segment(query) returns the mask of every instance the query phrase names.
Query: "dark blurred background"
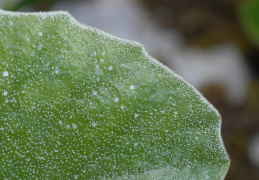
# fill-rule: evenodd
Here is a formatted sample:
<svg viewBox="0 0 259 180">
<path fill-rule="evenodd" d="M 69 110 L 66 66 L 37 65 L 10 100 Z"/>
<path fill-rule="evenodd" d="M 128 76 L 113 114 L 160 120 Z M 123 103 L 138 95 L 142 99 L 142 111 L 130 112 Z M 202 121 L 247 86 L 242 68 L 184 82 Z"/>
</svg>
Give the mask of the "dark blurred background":
<svg viewBox="0 0 259 180">
<path fill-rule="evenodd" d="M 224 143 L 232 161 L 226 180 L 254 180 L 259 179 L 259 0 L 253 0 L 0 0 L 0 8 L 13 11 L 41 11 L 64 10 L 68 11 L 80 22 L 103 30 L 117 36 L 141 42 L 150 54 L 179 74 L 201 91 L 205 96 L 220 112 L 222 116 L 222 132 Z"/>
</svg>

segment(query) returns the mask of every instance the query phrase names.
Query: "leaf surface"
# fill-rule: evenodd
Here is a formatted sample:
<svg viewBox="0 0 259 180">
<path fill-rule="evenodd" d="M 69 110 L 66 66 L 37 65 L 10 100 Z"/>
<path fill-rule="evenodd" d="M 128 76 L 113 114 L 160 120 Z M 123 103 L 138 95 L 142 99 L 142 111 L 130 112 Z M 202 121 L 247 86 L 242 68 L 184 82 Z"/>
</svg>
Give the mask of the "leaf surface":
<svg viewBox="0 0 259 180">
<path fill-rule="evenodd" d="M 36 13 L 15 13 L 0 11 L 0 18 L 0 160 L 0 179 L 109 179 L 223 179 L 228 169 L 229 159 L 224 147 L 220 134 L 221 118 L 217 111 L 190 85 L 180 77 L 148 55 L 140 44 L 114 37 L 96 29 L 79 24 L 68 14 L 64 12 Z"/>
</svg>

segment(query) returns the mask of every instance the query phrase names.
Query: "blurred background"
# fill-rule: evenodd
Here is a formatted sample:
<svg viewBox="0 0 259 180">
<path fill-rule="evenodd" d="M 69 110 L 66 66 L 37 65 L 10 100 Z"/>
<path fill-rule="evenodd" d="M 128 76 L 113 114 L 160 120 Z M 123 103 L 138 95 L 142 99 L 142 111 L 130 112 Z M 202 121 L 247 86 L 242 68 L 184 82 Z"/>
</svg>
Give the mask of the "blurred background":
<svg viewBox="0 0 259 180">
<path fill-rule="evenodd" d="M 0 0 L 0 8 L 5 10 L 29 12 L 34 11 L 43 11 L 64 10 L 70 12 L 79 22 L 92 26 L 119 37 L 136 41 L 142 43 L 150 54 L 183 77 L 203 93 L 206 98 L 219 110 L 222 116 L 222 132 L 224 143 L 232 161 L 226 180 L 254 180 L 259 179 L 259 0 Z"/>
</svg>

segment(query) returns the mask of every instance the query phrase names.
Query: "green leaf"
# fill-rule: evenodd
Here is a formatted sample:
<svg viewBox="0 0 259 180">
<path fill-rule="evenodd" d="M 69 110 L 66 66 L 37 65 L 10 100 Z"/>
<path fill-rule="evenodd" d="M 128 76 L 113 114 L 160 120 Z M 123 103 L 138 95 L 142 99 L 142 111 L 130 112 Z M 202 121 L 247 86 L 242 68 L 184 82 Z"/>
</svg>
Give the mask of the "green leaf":
<svg viewBox="0 0 259 180">
<path fill-rule="evenodd" d="M 259 1 L 257 0 L 248 0 L 241 2 L 238 9 L 238 13 L 241 24 L 243 27 L 244 31 L 249 39 L 255 44 L 258 46 L 259 46 Z"/>
<path fill-rule="evenodd" d="M 90 27 L 79 24 L 68 14 L 64 12 L 36 13 L 15 13 L 0 11 L 0 147 L 0 179 L 141 179 L 223 179 L 228 169 L 230 161 L 223 144 L 220 134 L 221 119 L 219 114 L 205 98 L 183 79 L 148 55 L 142 46 L 137 43 L 120 39 Z"/>
</svg>

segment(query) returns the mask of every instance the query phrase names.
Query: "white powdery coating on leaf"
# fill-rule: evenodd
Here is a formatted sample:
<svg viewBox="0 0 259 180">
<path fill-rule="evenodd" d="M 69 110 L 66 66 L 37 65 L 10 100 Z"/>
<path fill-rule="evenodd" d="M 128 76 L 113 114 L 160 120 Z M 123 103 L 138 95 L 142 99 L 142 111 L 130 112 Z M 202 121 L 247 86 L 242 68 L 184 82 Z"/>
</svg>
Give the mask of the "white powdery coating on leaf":
<svg viewBox="0 0 259 180">
<path fill-rule="evenodd" d="M 92 148 L 92 151 L 98 153 L 98 150 L 106 144 L 110 144 L 115 147 L 121 147 L 126 144 L 129 151 L 132 152 L 137 148 L 141 147 L 143 148 L 148 147 L 146 143 L 151 138 L 147 138 L 141 136 L 134 139 L 134 140 L 130 139 L 126 139 L 120 138 L 123 136 L 118 136 L 118 132 L 129 133 L 133 135 L 136 134 L 143 133 L 149 137 L 149 134 L 145 134 L 146 129 L 145 128 L 149 126 L 150 123 L 157 121 L 157 124 L 153 124 L 152 128 L 147 130 L 151 132 L 157 128 L 157 132 L 154 131 L 154 135 L 152 140 L 157 141 L 157 136 L 161 132 L 165 132 L 169 135 L 165 138 L 169 138 L 173 137 L 168 133 L 172 131 L 163 128 L 169 128 L 167 126 L 173 126 L 177 127 L 182 128 L 182 124 L 172 121 L 171 124 L 166 124 L 165 123 L 165 127 L 161 126 L 164 122 L 164 118 L 159 118 L 161 113 L 169 115 L 167 114 L 173 115 L 178 118 L 181 118 L 181 112 L 177 113 L 174 109 L 169 112 L 171 108 L 177 108 L 178 106 L 177 101 L 173 106 L 173 103 L 171 104 L 169 109 L 160 109 L 155 107 L 151 109 L 149 108 L 148 110 L 140 108 L 137 108 L 139 104 L 137 104 L 133 101 L 136 101 L 135 97 L 137 98 L 139 94 L 137 94 L 139 90 L 142 91 L 141 87 L 140 82 L 134 81 L 129 80 L 124 86 L 125 90 L 128 94 L 126 94 L 125 96 L 121 96 L 121 90 L 119 84 L 120 82 L 117 80 L 118 84 L 110 84 L 106 82 L 100 81 L 103 79 L 99 77 L 105 73 L 99 70 L 102 64 L 104 69 L 112 71 L 106 74 L 112 74 L 116 73 L 115 71 L 120 70 L 116 64 L 108 61 L 110 60 L 103 56 L 109 57 L 109 51 L 105 52 L 100 47 L 93 51 L 87 51 L 95 63 L 102 62 L 103 63 L 93 67 L 95 73 L 95 77 L 90 77 L 89 81 L 93 84 L 89 88 L 85 80 L 82 84 L 80 81 L 80 74 L 84 72 L 86 69 L 82 68 L 82 72 L 75 75 L 71 78 L 71 81 L 68 86 L 74 87 L 76 90 L 72 92 L 62 93 L 67 90 L 62 85 L 65 81 L 56 82 L 55 86 L 51 87 L 47 87 L 54 92 L 54 88 L 58 88 L 58 84 L 63 91 L 58 92 L 63 95 L 50 96 L 49 101 L 52 98 L 57 98 L 57 101 L 53 104 L 48 103 L 48 101 L 39 99 L 38 104 L 33 102 L 33 100 L 31 104 L 22 102 L 23 108 L 29 109 L 29 112 L 35 112 L 36 108 L 38 110 L 38 106 L 41 102 L 45 109 L 43 114 L 47 116 L 47 118 L 37 118 L 48 123 L 48 127 L 52 126 L 51 122 L 55 122 L 54 124 L 61 125 L 57 127 L 63 130 L 61 131 L 57 130 L 57 137 L 53 137 L 49 136 L 48 138 L 53 138 L 57 145 L 56 149 L 65 145 L 68 149 L 64 150 L 69 152 L 70 157 L 61 162 L 63 163 L 70 160 L 68 159 L 72 159 L 74 160 L 69 162 L 76 162 L 80 159 L 85 158 L 87 161 L 92 163 L 92 167 L 85 168 L 94 169 L 99 167 L 95 165 L 98 164 L 100 159 L 105 159 L 109 161 L 110 156 L 105 154 L 93 154 L 94 156 L 99 157 L 95 159 L 91 158 L 92 154 L 81 156 L 83 155 L 79 153 L 79 150 L 86 154 L 89 153 L 83 150 L 88 147 Z M 66 22 L 69 22 L 70 28 L 72 28 L 70 25 L 80 27 L 78 28 L 83 29 L 96 33 L 101 36 L 103 41 L 107 40 L 112 41 L 116 41 L 116 48 L 120 49 L 120 45 L 127 45 L 131 48 L 136 48 L 141 49 L 141 61 L 148 59 L 150 63 L 154 65 L 158 68 L 163 67 L 161 68 L 166 71 L 160 74 L 164 74 L 167 73 L 168 78 L 174 79 L 175 82 L 180 82 L 182 88 L 199 98 L 199 103 L 203 104 L 204 108 L 210 107 L 212 112 L 217 112 L 219 120 L 220 117 L 216 110 L 207 102 L 200 93 L 195 90 L 192 86 L 187 83 L 180 77 L 148 55 L 142 46 L 137 43 L 130 41 L 123 40 L 112 36 L 101 31 L 96 30 L 93 28 L 82 25 L 75 21 L 69 14 L 64 12 L 40 13 L 11 13 L 7 12 L 8 15 L 16 16 L 20 16 L 34 15 L 38 17 L 43 20 L 47 17 L 51 17 L 53 19 L 57 18 L 58 19 L 66 18 Z M 116 112 L 128 112 L 127 117 L 131 119 L 132 122 L 138 124 L 138 126 L 133 127 L 131 123 L 128 130 L 125 125 L 122 129 L 117 121 L 120 120 L 127 120 L 121 115 Z M 26 88 L 31 85 L 29 83 L 21 89 L 26 93 L 22 93 L 30 98 L 35 98 L 37 94 L 40 90 L 40 88 L 34 88 L 32 87 Z M 148 92 L 144 92 L 147 96 L 148 102 L 144 105 L 148 108 L 149 104 L 160 100 L 160 96 Z M 156 154 L 159 158 L 159 154 L 162 158 L 168 155 L 171 155 L 167 157 L 173 157 L 172 154 L 168 154 L 170 149 L 174 149 L 168 143 L 168 147 L 163 147 L 164 149 L 168 149 L 168 151 L 161 152 L 161 154 L 158 153 Z M 194 138 L 197 141 L 200 136 L 195 134 L 195 136 L 190 136 L 192 140 L 187 140 L 187 142 L 184 146 L 184 150 L 188 149 L 190 145 L 194 142 Z M 13 92 L 8 89 L 9 92 L 12 92 L 8 97 L 4 97 L 6 100 L 6 104 L 10 103 L 15 104 L 17 101 L 14 96 L 9 98 Z M 77 63 L 80 63 L 77 67 L 79 70 L 82 67 L 87 67 L 83 62 L 77 61 L 73 61 L 70 66 L 76 67 Z M 117 154 L 112 154 L 118 158 L 123 157 L 125 162 L 130 161 L 129 157 L 125 156 L 122 152 Z M 98 131 L 101 131 L 105 131 L 105 138 L 107 135 L 108 139 L 102 139 L 102 136 L 100 139 L 94 138 L 98 137 Z M 49 153 L 50 154 L 57 151 L 53 150 L 50 152 L 43 152 L 37 156 L 39 160 L 44 160 L 44 153 Z M 137 162 L 135 162 L 141 170 L 143 164 L 139 159 L 143 157 L 141 153 L 138 159 L 135 157 Z M 44 47 L 45 44 L 35 44 L 35 49 L 41 50 L 47 48 L 47 46 Z M 80 144 L 86 139 L 92 136 L 93 138 L 87 140 L 94 141 L 93 145 L 86 143 Z M 85 132 L 79 135 L 79 130 L 76 130 L 80 124 L 80 130 L 83 123 Z M 38 73 L 37 70 L 41 70 L 44 73 L 38 66 L 38 69 L 31 68 L 30 71 L 31 75 Z M 59 69 L 53 68 L 49 74 L 59 74 Z M 47 129 L 47 131 L 44 131 L 46 127 L 42 126 L 39 132 L 46 132 L 48 135 L 50 129 Z M 65 137 L 72 140 L 67 144 L 62 144 Z M 127 98 L 133 98 L 128 100 L 134 102 L 131 104 L 123 101 L 124 97 Z M 43 35 L 40 31 L 35 31 L 38 38 L 43 39 L 44 37 L 38 37 Z M 220 125 L 218 122 L 216 129 L 218 133 L 218 137 L 220 137 Z M 53 164 L 54 160 L 52 161 L 47 161 L 49 167 L 52 163 L 54 168 L 60 164 Z M 114 113 L 109 117 L 105 117 L 105 112 Z M 25 158 L 25 155 L 21 154 L 21 152 L 15 152 L 20 157 Z M 88 91 L 83 93 L 85 96 L 80 96 L 81 91 L 85 90 L 86 88 Z M 68 60 L 63 56 L 58 57 L 63 61 Z M 181 132 L 177 135 L 184 136 L 188 137 L 188 134 L 181 134 Z M 68 103 L 73 103 L 73 107 L 67 107 Z M 193 106 L 187 106 L 191 109 L 188 113 L 192 114 L 191 110 L 192 110 Z M 106 104 L 112 103 L 111 107 L 104 106 Z M 59 113 L 57 114 L 52 110 L 56 108 Z M 8 130 L 13 133 L 17 128 L 12 129 Z M 44 140 L 38 144 L 42 144 L 45 149 Z M 76 174 L 71 175 L 77 178 L 81 178 Z M 106 172 L 110 177 L 110 175 L 114 176 L 116 174 L 109 174 L 111 172 Z M 86 114 L 86 112 L 97 112 L 92 114 Z M 142 103 L 143 99 L 139 99 L 138 103 Z M 41 134 L 37 132 L 37 136 L 41 138 Z M 112 140 L 108 138 L 115 138 L 115 142 L 111 141 Z M 48 69 L 48 65 L 45 66 L 44 71 Z M 136 85 L 137 91 L 128 91 L 130 90 L 134 90 Z M 48 121 L 48 118 L 52 119 L 53 117 L 54 121 Z M 168 139 L 163 139 L 163 141 L 170 142 Z M 144 71 L 149 68 L 145 66 L 143 70 Z M 63 124 L 60 118 L 64 121 L 64 126 L 60 126 Z M 112 90 L 111 96 L 109 96 L 109 91 Z M 155 148 L 151 149 L 147 151 L 157 150 Z M 2 78 L 8 81 L 10 78 Z M 146 116 L 147 122 L 142 116 Z M 112 131 L 106 131 L 111 127 Z M 177 163 L 181 163 L 177 161 L 177 155 L 175 158 Z M 36 170 L 31 166 L 30 166 L 31 170 Z M 98 56 L 102 55 L 103 60 Z M 36 82 L 41 83 L 42 79 Z M 12 76 L 13 77 L 12 71 L 9 71 Z M 127 96 L 129 94 L 137 96 Z M 64 136 L 67 134 L 71 135 L 73 136 Z M 152 156 L 155 154 L 150 154 L 147 156 Z M 9 76 L 8 75 L 8 71 L 6 76 L 2 75 L 5 77 Z M 77 80 L 81 83 L 76 84 Z M 158 99 L 152 99 L 153 96 Z M 121 144 L 115 144 L 121 141 Z M 109 63 L 113 65 L 114 66 L 109 66 Z M 55 75 L 55 78 L 59 76 L 60 75 Z M 76 119 L 77 116 L 80 116 L 80 118 Z M 40 123 L 35 126 L 39 127 Z M 163 161 L 160 157 L 159 161 Z M 118 168 L 115 164 L 114 168 Z M 150 80 L 147 77 L 146 81 Z M 179 171 L 179 168 L 174 172 Z M 91 71 L 91 68 L 87 69 L 88 70 Z M 87 125 L 84 123 L 91 123 Z M 120 106 L 121 103 L 125 104 Z M 73 34 L 76 36 L 76 32 Z M 44 33 L 44 36 L 48 35 Z M 68 53 L 64 51 L 64 54 Z M 120 99 L 116 97 L 122 97 Z M 198 121 L 196 119 L 192 121 Z M 162 121 L 158 123 L 158 120 Z M 177 137 L 176 139 L 173 141 L 177 141 Z M 85 172 L 79 172 L 84 174 Z M 119 93 L 116 94 L 117 90 Z M 62 98 L 65 99 L 63 102 Z M 71 121 L 74 122 L 76 123 L 71 123 Z M 157 149 L 162 148 L 161 146 Z M 50 16 L 55 16 L 55 18 Z M 43 50 L 42 52 L 46 54 Z M 64 72 L 62 68 L 62 73 Z M 102 85 L 97 85 L 100 83 Z M 98 95 L 96 94 L 98 90 Z M 77 137 L 77 139 L 72 137 Z M 40 150 L 39 148 L 35 150 Z M 53 156 L 55 157 L 55 152 Z M 57 156 L 63 158 L 62 156 Z M 153 167 L 156 169 L 158 167 Z M 207 177 L 206 175 L 202 177 Z M 210 129 L 207 131 L 210 132 Z M 126 171 L 123 173 L 126 174 Z M 129 85 L 132 83 L 133 85 Z M 69 100 L 68 102 L 65 100 Z M 84 105 L 88 104 L 88 106 Z M 161 162 L 162 164 L 165 162 Z M 68 63 L 69 61 L 65 62 Z M 35 96 L 32 95 L 35 94 Z M 100 146 L 97 145 L 100 144 Z M 210 146 L 210 144 L 207 145 Z"/>
</svg>

